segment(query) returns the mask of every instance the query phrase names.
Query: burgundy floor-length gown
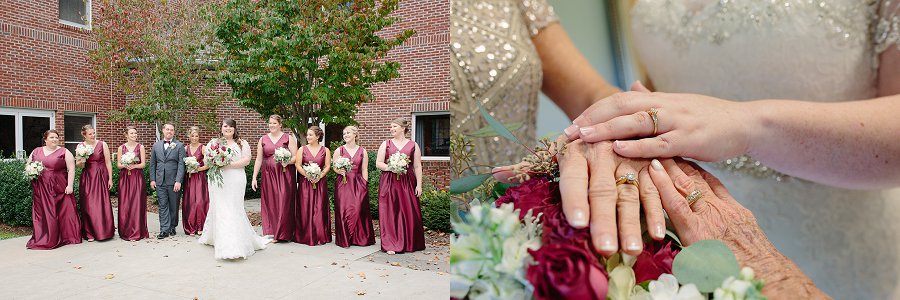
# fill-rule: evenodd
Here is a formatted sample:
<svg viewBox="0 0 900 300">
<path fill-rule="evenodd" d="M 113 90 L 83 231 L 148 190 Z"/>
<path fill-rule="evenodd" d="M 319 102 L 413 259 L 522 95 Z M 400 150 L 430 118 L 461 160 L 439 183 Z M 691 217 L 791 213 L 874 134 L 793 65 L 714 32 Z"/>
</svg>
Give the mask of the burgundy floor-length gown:
<svg viewBox="0 0 900 300">
<path fill-rule="evenodd" d="M 338 175 L 335 184 L 335 244 L 341 247 L 349 247 L 350 245 L 365 246 L 373 245 L 375 241 L 374 233 L 369 204 L 369 196 L 367 184 L 362 175 L 362 171 L 366 168 L 363 164 L 365 149 L 359 147 L 353 156 L 345 147 L 341 146 L 336 152 L 341 156 L 348 158 L 352 164 L 351 170 L 346 177 L 346 183 L 343 175 Z"/>
<path fill-rule="evenodd" d="M 408 252 L 425 250 L 424 232 L 421 209 L 419 200 L 415 194 L 416 176 L 413 165 L 415 151 L 414 142 L 410 140 L 402 149 L 398 149 L 392 140 L 387 140 L 384 163 L 388 162 L 390 155 L 400 151 L 409 156 L 411 162 L 405 174 L 397 174 L 387 171 L 383 171 L 380 179 L 379 194 L 379 219 L 382 251 Z"/>
<path fill-rule="evenodd" d="M 79 185 L 80 207 L 81 211 L 82 231 L 84 239 L 92 239 L 100 241 L 109 239 L 113 237 L 115 233 L 115 227 L 112 209 L 109 196 L 109 181 L 110 175 L 106 167 L 106 160 L 102 141 L 97 141 L 94 150 L 93 154 L 89 156 L 84 165 L 81 175 Z"/>
<path fill-rule="evenodd" d="M 282 164 L 275 161 L 274 156 L 276 149 L 281 148 L 289 149 L 290 136 L 284 132 L 280 139 L 274 142 L 267 135 L 260 138 L 263 148 L 263 156 L 261 169 L 260 194 L 261 215 L 263 231 L 263 235 L 272 235 L 274 240 L 291 241 L 294 237 L 294 231 L 297 221 L 294 219 L 297 199 L 295 195 L 296 191 L 296 167 L 291 163 L 285 168 Z"/>
<path fill-rule="evenodd" d="M 187 177 L 182 204 L 182 213 L 183 227 L 185 234 L 191 235 L 203 231 L 204 225 L 209 207 L 208 179 L 205 171 L 201 171 L 193 174 L 186 174 Z M 187 153 L 186 157 L 193 156 L 199 163 L 200 168 L 204 166 L 203 157 L 202 146 L 198 146 L 194 153 Z M 188 146 L 185 152 L 190 151 L 190 146 Z"/>
<path fill-rule="evenodd" d="M 313 246 L 320 245 L 331 242 L 332 238 L 331 234 L 330 213 L 327 191 L 326 179 L 322 178 L 316 185 L 315 189 L 310 181 L 300 176 L 299 203 L 296 220 L 298 225 L 295 236 L 296 242 Z M 310 162 L 316 162 L 324 171 L 325 165 L 325 146 L 321 147 L 315 156 L 311 154 L 309 148 L 304 146 L 303 148 L 303 159 L 302 164 L 304 165 Z"/>
<path fill-rule="evenodd" d="M 129 171 L 127 168 L 120 169 L 119 190 L 118 230 L 120 238 L 127 240 L 138 240 L 149 237 L 147 221 L 147 194 L 145 188 L 143 169 L 134 169 Z M 141 156 L 139 150 L 142 146 L 138 143 L 132 151 L 138 159 L 139 165 Z M 124 144 L 121 146 L 123 155 L 128 149 Z"/>
<path fill-rule="evenodd" d="M 33 192 L 32 201 L 33 235 L 26 245 L 28 249 L 48 250 L 57 248 L 64 245 L 81 243 L 81 226 L 76 209 L 76 200 L 73 194 L 65 194 L 65 189 L 68 184 L 67 179 L 67 168 L 65 160 L 66 148 L 60 147 L 46 157 L 41 146 L 32 152 L 31 160 L 43 162 L 44 170 L 32 183 Z"/>
</svg>

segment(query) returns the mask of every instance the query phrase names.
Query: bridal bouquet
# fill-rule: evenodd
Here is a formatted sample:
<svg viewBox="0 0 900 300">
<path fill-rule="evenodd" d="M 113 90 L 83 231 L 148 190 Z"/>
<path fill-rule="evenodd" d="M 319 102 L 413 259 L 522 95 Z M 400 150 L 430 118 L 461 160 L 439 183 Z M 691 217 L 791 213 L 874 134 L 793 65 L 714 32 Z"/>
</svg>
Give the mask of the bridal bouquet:
<svg viewBox="0 0 900 300">
<path fill-rule="evenodd" d="M 124 165 L 129 166 L 137 163 L 138 159 L 134 152 L 125 152 L 127 153 L 123 153 L 120 159 L 120 163 Z M 131 175 L 131 170 L 128 170 L 128 175 Z"/>
<path fill-rule="evenodd" d="M 396 174 L 396 180 L 399 180 L 399 174 L 406 174 L 408 166 L 411 162 L 409 156 L 405 154 L 400 152 L 396 152 L 389 157 L 387 165 L 387 170 Z"/>
<path fill-rule="evenodd" d="M 77 145 L 75 152 L 75 158 L 78 159 L 87 160 L 94 152 L 94 146 L 92 146 L 81 143 Z"/>
<path fill-rule="evenodd" d="M 283 147 L 280 147 L 275 150 L 274 156 L 274 160 L 279 163 L 289 163 L 292 157 L 292 153 L 287 149 Z M 286 172 L 286 166 L 283 166 L 283 172 Z"/>
<path fill-rule="evenodd" d="M 236 153 L 233 149 L 222 144 L 219 139 L 212 139 L 204 148 L 204 161 L 205 165 L 210 167 L 207 173 L 210 182 L 215 183 L 221 187 L 223 184 L 222 168 L 229 165 L 234 160 Z"/>
<path fill-rule="evenodd" d="M 333 159 L 333 167 L 337 170 L 344 170 L 346 174 L 348 174 L 352 169 L 352 164 L 349 158 L 343 157 L 344 156 L 340 156 Z M 343 183 L 347 184 L 347 175 L 345 175 L 344 176 Z"/>
<path fill-rule="evenodd" d="M 24 178 L 29 181 L 35 180 L 44 170 L 44 166 L 42 162 L 38 161 L 33 161 L 25 164 L 23 172 Z"/>
<path fill-rule="evenodd" d="M 318 179 L 321 177 L 321 173 L 322 171 L 320 167 L 317 163 L 313 162 L 308 162 L 310 163 L 304 164 L 302 168 L 306 173 L 310 181 Z M 315 189 L 317 188 L 317 184 L 312 184 L 312 188 Z"/>
<path fill-rule="evenodd" d="M 189 177 L 190 179 L 191 174 L 197 173 L 200 166 L 199 163 L 195 157 L 191 156 L 192 157 L 185 157 L 183 160 L 185 164 L 185 167 Z"/>
<path fill-rule="evenodd" d="M 459 206 L 469 206 L 469 211 L 450 214 L 455 233 L 451 238 L 451 273 L 450 296 L 456 299 L 737 299 L 765 299 L 761 292 L 763 284 L 749 268 L 741 269 L 734 254 L 723 242 L 716 240 L 699 241 L 687 247 L 683 247 L 678 236 L 669 230 L 663 240 L 657 241 L 644 234 L 644 249 L 637 257 L 619 253 L 606 258 L 595 253 L 589 228 L 576 229 L 567 222 L 562 210 L 558 179 L 558 165 L 555 153 L 564 151 L 565 147 L 546 140 L 525 159 L 532 167 L 529 171 L 517 170 L 523 183 L 508 188 L 490 181 L 491 173 L 463 176 L 470 168 L 472 146 L 464 137 L 456 135 L 450 149 L 455 161 L 452 167 L 459 178 L 450 182 L 453 197 L 474 199 Z M 499 135 L 518 142 L 510 132 L 482 109 L 482 114 Z"/>
</svg>

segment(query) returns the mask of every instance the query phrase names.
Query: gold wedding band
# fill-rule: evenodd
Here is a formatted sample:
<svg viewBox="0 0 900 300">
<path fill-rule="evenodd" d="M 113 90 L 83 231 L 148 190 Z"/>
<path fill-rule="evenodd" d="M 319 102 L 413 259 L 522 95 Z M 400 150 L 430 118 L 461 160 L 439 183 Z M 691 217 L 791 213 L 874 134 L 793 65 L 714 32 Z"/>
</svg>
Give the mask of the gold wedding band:
<svg viewBox="0 0 900 300">
<path fill-rule="evenodd" d="M 699 190 L 693 190 L 686 198 L 687 202 L 688 200 L 689 205 L 691 205 L 693 204 L 702 197 L 702 192 Z"/>
<path fill-rule="evenodd" d="M 635 186 L 635 187 L 639 187 L 639 185 L 637 181 L 637 176 L 633 173 L 628 173 L 616 179 L 616 184 L 617 186 L 623 184 L 631 184 Z"/>
<path fill-rule="evenodd" d="M 658 130 L 658 108 L 649 108 L 651 109 L 647 112 L 650 116 L 653 124 L 653 130 L 652 135 L 656 135 Z"/>
</svg>

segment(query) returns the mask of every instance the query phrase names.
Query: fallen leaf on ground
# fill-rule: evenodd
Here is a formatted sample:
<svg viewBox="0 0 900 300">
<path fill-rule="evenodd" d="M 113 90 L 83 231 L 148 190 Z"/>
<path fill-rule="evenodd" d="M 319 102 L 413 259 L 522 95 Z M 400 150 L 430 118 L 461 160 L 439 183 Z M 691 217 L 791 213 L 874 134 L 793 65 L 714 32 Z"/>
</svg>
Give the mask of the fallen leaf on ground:
<svg viewBox="0 0 900 300">
<path fill-rule="evenodd" d="M 400 266 L 400 263 L 398 262 L 392 262 L 391 265 L 394 266 Z"/>
<path fill-rule="evenodd" d="M 359 272 L 358 274 L 362 279 L 366 279 L 366 276 L 364 272 Z"/>
<path fill-rule="evenodd" d="M 115 277 L 113 273 L 110 273 L 105 275 L 105 279 L 110 280 L 108 279 L 113 279 Z"/>
<path fill-rule="evenodd" d="M 83 267 L 79 265 L 76 265 L 72 267 L 75 269 L 80 269 Z"/>
<path fill-rule="evenodd" d="M 367 293 L 364 291 L 357 291 L 357 295 L 364 295 Z"/>
</svg>

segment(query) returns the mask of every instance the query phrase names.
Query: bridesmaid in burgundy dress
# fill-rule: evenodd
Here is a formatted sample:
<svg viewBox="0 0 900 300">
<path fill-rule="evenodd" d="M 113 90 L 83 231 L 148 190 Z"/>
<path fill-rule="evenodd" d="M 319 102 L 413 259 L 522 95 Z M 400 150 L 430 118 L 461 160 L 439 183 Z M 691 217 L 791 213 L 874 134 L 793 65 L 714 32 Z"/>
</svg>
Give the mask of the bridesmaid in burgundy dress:
<svg viewBox="0 0 900 300">
<path fill-rule="evenodd" d="M 190 144 L 185 146 L 186 153 L 185 157 L 194 157 L 200 165 L 196 173 L 188 174 L 182 204 L 182 212 L 183 226 L 185 234 L 192 236 L 202 233 L 209 206 L 208 180 L 205 172 L 208 168 L 203 161 L 204 156 L 199 139 L 200 130 L 199 127 L 191 126 L 188 132 Z"/>
<path fill-rule="evenodd" d="M 271 115 L 268 120 L 269 133 L 261 137 L 258 143 L 256 160 L 251 184 L 254 191 L 260 188 L 261 200 L 261 212 L 263 235 L 278 241 L 289 241 L 294 239 L 296 199 L 296 178 L 295 159 L 296 155 L 292 155 L 291 160 L 286 163 L 279 163 L 275 161 L 274 154 L 277 148 L 285 148 L 292 154 L 297 153 L 297 141 L 292 135 L 283 132 L 282 116 L 276 115 Z M 257 182 L 257 176 L 262 171 L 260 186 Z"/>
<path fill-rule="evenodd" d="M 345 144 L 337 149 L 336 154 L 350 159 L 352 167 L 349 173 L 341 169 L 334 169 L 338 175 L 335 184 L 335 245 L 346 248 L 351 245 L 366 246 L 375 244 L 374 232 L 369 204 L 369 196 L 367 184 L 368 180 L 368 156 L 366 150 L 358 145 L 358 129 L 354 126 L 346 126 L 343 131 L 343 136 Z"/>
<path fill-rule="evenodd" d="M 143 169 L 145 167 L 146 153 L 142 145 L 137 143 L 137 132 L 136 128 L 129 125 L 126 129 L 127 142 L 118 148 L 118 156 L 119 160 L 117 164 L 120 173 L 119 184 L 118 229 L 120 237 L 125 240 L 134 241 L 149 237 L 147 225 L 147 194 L 145 188 Z M 129 152 L 134 153 L 139 160 L 134 164 L 126 165 L 121 163 L 122 154 Z"/>
<path fill-rule="evenodd" d="M 76 165 L 84 167 L 81 175 L 79 187 L 81 216 L 83 237 L 90 242 L 95 240 L 102 241 L 112 238 L 115 233 L 115 227 L 109 195 L 109 190 L 112 185 L 112 168 L 109 149 L 105 142 L 96 140 L 94 128 L 90 125 L 86 125 L 81 128 L 81 133 L 84 138 L 83 144 L 94 147 L 94 152 L 86 159 L 76 159 Z"/>
<path fill-rule="evenodd" d="M 74 156 L 66 149 L 59 146 L 59 136 L 57 130 L 48 130 L 43 135 L 45 146 L 34 149 L 30 156 L 29 161 L 39 161 L 43 163 L 44 169 L 38 177 L 32 181 L 33 195 L 33 209 L 32 213 L 33 223 L 33 234 L 26 246 L 29 249 L 47 250 L 54 249 L 67 244 L 78 244 L 82 242 L 80 222 L 76 210 L 76 202 L 73 191 L 75 167 Z"/>
<path fill-rule="evenodd" d="M 380 179 L 379 194 L 379 212 L 381 243 L 381 249 L 389 254 L 394 254 L 398 252 L 411 252 L 425 249 L 424 234 L 420 204 L 418 198 L 422 192 L 422 171 L 420 149 L 416 143 L 406 138 L 405 134 L 409 131 L 409 122 L 402 118 L 392 121 L 390 131 L 393 138 L 382 143 L 378 151 L 376 166 L 383 171 Z M 408 165 L 405 175 L 388 171 L 388 160 L 391 155 L 398 152 L 406 154 L 410 159 L 412 166 Z"/>
<path fill-rule="evenodd" d="M 296 167 L 302 176 L 299 191 L 299 205 L 296 220 L 298 224 L 295 236 L 296 242 L 314 246 L 331 242 L 332 238 L 331 234 L 330 213 L 325 176 L 330 169 L 331 157 L 328 149 L 319 143 L 324 133 L 318 126 L 312 126 L 307 130 L 306 137 L 308 145 L 301 147 L 295 156 L 302 158 L 296 162 Z M 317 179 L 312 179 L 301 167 L 312 162 L 318 164 L 321 169 L 321 176 Z"/>
</svg>

